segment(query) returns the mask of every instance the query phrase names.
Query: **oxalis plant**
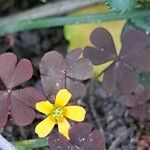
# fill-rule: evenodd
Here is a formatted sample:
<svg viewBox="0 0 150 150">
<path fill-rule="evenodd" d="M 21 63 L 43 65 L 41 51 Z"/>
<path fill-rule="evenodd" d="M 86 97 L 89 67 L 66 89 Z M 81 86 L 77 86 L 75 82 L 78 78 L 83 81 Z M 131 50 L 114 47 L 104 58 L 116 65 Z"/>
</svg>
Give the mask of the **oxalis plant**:
<svg viewBox="0 0 150 150">
<path fill-rule="evenodd" d="M 102 84 L 103 88 L 109 92 L 115 91 L 117 90 L 122 96 L 121 100 L 124 105 L 131 108 L 130 113 L 131 115 L 137 118 L 145 119 L 149 120 L 150 114 L 149 96 L 150 92 L 150 85 L 141 85 L 138 80 L 136 76 L 136 70 L 139 70 L 143 72 L 150 72 L 150 58 L 149 60 L 150 53 L 149 40 L 149 36 L 142 31 L 138 30 L 131 30 L 126 33 L 121 40 L 122 40 L 122 46 L 119 54 L 116 53 L 115 47 L 110 33 L 103 28 L 96 28 L 91 34 L 90 38 L 93 46 L 88 46 L 84 48 L 83 53 L 84 57 L 89 59 L 95 65 L 99 65 L 111 61 L 110 65 L 105 69 L 99 73 L 98 78 L 103 74 L 103 79 Z"/>
<path fill-rule="evenodd" d="M 31 124 L 36 117 L 40 115 L 38 123 L 35 128 L 35 133 L 41 138 L 48 137 L 48 144 L 50 149 L 55 150 L 60 150 L 58 149 L 67 150 L 77 149 L 88 150 L 105 150 L 105 139 L 103 133 L 97 129 L 93 129 L 91 125 L 85 121 L 86 112 L 86 108 L 80 105 L 79 100 L 82 101 L 86 93 L 86 89 L 92 76 L 93 65 L 101 64 L 113 60 L 111 64 L 103 71 L 104 75 L 102 85 L 108 92 L 112 92 L 117 89 L 122 95 L 123 104 L 130 107 L 129 113 L 134 117 L 146 120 L 150 120 L 150 106 L 149 102 L 150 94 L 150 86 L 143 86 L 139 84 L 134 73 L 136 69 L 146 72 L 150 72 L 150 48 L 148 44 L 149 38 L 144 32 L 137 30 L 128 31 L 122 39 L 122 47 L 120 52 L 117 56 L 111 35 L 105 28 L 96 28 L 91 34 L 90 39 L 93 45 L 94 46 L 87 46 L 83 49 L 78 48 L 68 53 L 65 57 L 56 51 L 52 51 L 45 53 L 41 60 L 39 68 L 41 75 L 41 82 L 45 93 L 44 95 L 38 90 L 33 87 L 25 87 L 21 85 L 32 77 L 33 69 L 30 60 L 26 59 L 22 59 L 18 62 L 15 53 L 4 53 L 0 55 L 0 100 L 1 98 L 0 105 L 0 127 L 3 128 L 7 123 L 8 114 L 13 118 L 15 124 L 19 126 L 25 126 Z"/>
<path fill-rule="evenodd" d="M 107 21 L 119 19 L 131 19 L 132 24 L 136 24 L 140 29 L 131 29 L 125 30 L 121 37 L 121 46 L 120 51 L 116 49 L 111 33 L 107 29 L 100 27 L 95 28 L 90 34 L 89 40 L 91 44 L 87 44 L 82 48 L 78 47 L 63 55 L 54 50 L 45 53 L 41 58 L 38 69 L 40 73 L 40 78 L 41 88 L 36 88 L 36 86 L 31 86 L 29 82 L 34 74 L 32 65 L 30 60 L 25 58 L 17 58 L 16 54 L 11 52 L 2 53 L 0 56 L 0 128 L 3 130 L 9 124 L 8 120 L 11 119 L 16 126 L 24 126 L 33 125 L 37 138 L 29 140 L 9 143 L 0 135 L 0 147 L 7 150 L 26 149 L 38 148 L 46 146 L 51 150 L 107 150 L 105 135 L 102 128 L 97 128 L 90 124 L 86 116 L 88 109 L 84 103 L 85 98 L 89 87 L 93 80 L 101 79 L 101 85 L 104 91 L 109 94 L 117 93 L 120 97 L 119 101 L 128 109 L 128 114 L 140 122 L 150 121 L 150 85 L 145 85 L 140 81 L 139 76 L 150 72 L 150 48 L 149 25 L 144 18 L 149 16 L 149 0 L 117 0 L 106 0 L 105 4 L 113 13 L 98 14 L 50 18 L 46 18 L 52 12 L 46 11 L 44 15 L 39 13 L 41 8 L 33 10 L 33 15 L 35 10 L 39 14 L 36 16 L 32 15 L 27 19 L 28 14 L 32 14 L 32 11 L 26 12 L 17 16 L 13 16 L 0 19 L 0 36 L 7 33 L 39 28 L 63 25 L 74 23 L 83 23 Z M 94 76 L 94 69 L 96 66 L 109 64 L 104 70 L 98 69 L 98 76 Z M 91 2 L 85 2 L 83 6 L 98 3 L 98 0 L 94 0 Z M 140 20 L 136 20 L 136 16 L 145 17 Z M 74 2 L 72 8 L 76 8 L 76 2 Z M 0 4 L 5 5 L 4 1 L 0 1 Z M 68 11 L 65 7 L 64 13 Z M 58 15 L 56 10 L 56 15 Z"/>
</svg>

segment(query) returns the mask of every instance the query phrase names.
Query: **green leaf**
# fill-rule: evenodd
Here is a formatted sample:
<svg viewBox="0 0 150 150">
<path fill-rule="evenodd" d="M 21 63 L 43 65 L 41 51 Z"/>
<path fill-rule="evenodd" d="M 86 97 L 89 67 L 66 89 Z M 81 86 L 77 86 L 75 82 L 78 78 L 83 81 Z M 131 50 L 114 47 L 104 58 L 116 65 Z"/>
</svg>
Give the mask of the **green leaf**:
<svg viewBox="0 0 150 150">
<path fill-rule="evenodd" d="M 149 85 L 150 83 L 150 73 L 138 73 L 137 76 L 139 80 L 139 83 L 145 85 Z"/>
<path fill-rule="evenodd" d="M 131 21 L 135 26 L 142 29 L 146 31 L 146 33 L 150 33 L 150 17 L 142 17 L 144 18 L 132 19 Z"/>
<path fill-rule="evenodd" d="M 46 138 L 39 138 L 37 139 L 25 140 L 21 141 L 17 141 L 12 143 L 18 150 L 25 150 L 32 149 L 41 148 L 47 146 L 48 146 L 48 139 Z"/>
<path fill-rule="evenodd" d="M 43 18 L 29 20 L 19 21 L 9 21 L 12 23 L 7 24 L 5 21 L 4 25 L 2 20 L 0 23 L 0 36 L 5 34 L 8 33 L 23 31 L 27 30 L 44 28 L 49 27 L 59 26 L 73 24 L 83 24 L 88 23 L 103 22 L 116 20 L 118 21 L 123 19 L 127 19 L 143 17 L 150 16 L 150 10 L 144 10 L 142 11 L 134 11 L 127 13 L 122 14 L 108 13 L 102 13 L 86 15 L 74 16 L 63 16 L 59 17 Z M 116 29 L 117 28 L 115 25 L 113 29 Z M 115 34 L 115 31 L 114 32 Z M 81 37 L 81 34 L 80 35 Z"/>
<path fill-rule="evenodd" d="M 136 6 L 138 10 L 143 9 L 141 10 L 148 9 L 150 8 L 150 0 L 137 0 L 137 6 Z"/>
<path fill-rule="evenodd" d="M 124 13 L 124 12 L 133 10 L 135 8 L 136 2 L 138 0 L 106 0 L 106 4 L 110 9 L 111 11 Z"/>
</svg>

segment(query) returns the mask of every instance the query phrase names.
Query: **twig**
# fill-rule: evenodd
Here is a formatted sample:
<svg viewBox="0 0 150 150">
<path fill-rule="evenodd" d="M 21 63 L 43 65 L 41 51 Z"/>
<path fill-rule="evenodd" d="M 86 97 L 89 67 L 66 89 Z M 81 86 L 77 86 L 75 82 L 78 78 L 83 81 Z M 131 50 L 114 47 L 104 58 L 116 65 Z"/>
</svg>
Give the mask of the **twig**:
<svg viewBox="0 0 150 150">
<path fill-rule="evenodd" d="M 78 8 L 87 7 L 85 6 L 93 5 L 97 3 L 104 2 L 104 0 L 59 0 L 58 2 L 52 3 L 48 3 L 42 6 L 37 7 L 30 10 L 25 11 L 18 14 L 16 14 L 6 17 L 0 19 L 0 26 L 9 24 L 10 23 L 15 22 L 19 22 L 25 20 L 30 20 L 40 18 L 51 16 L 60 15 L 64 14 Z"/>
<path fill-rule="evenodd" d="M 18 150 L 9 142 L 1 135 L 0 136 L 0 149 L 5 150 Z"/>
<path fill-rule="evenodd" d="M 116 147 L 120 144 L 120 140 L 121 139 L 117 138 L 111 143 L 109 150 L 113 150 L 118 148 Z"/>
</svg>

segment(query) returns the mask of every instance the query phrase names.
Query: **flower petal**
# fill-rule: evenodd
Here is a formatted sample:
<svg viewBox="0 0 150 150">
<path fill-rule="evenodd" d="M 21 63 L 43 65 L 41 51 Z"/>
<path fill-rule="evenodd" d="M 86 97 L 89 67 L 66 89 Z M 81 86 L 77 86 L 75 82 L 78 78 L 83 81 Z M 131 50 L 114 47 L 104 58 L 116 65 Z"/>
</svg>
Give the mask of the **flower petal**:
<svg viewBox="0 0 150 150">
<path fill-rule="evenodd" d="M 68 139 L 69 139 L 69 133 L 70 125 L 66 118 L 63 118 L 63 120 L 58 120 L 58 128 L 59 132 L 63 135 Z"/>
<path fill-rule="evenodd" d="M 39 137 L 44 137 L 48 135 L 54 127 L 55 123 L 56 123 L 54 118 L 53 118 L 50 116 L 48 117 L 41 122 L 36 126 L 35 131 L 37 133 Z"/>
<path fill-rule="evenodd" d="M 84 120 L 86 112 L 84 108 L 80 106 L 66 106 L 64 109 L 64 113 L 65 117 L 66 117 L 72 120 L 80 122 Z"/>
<path fill-rule="evenodd" d="M 53 104 L 52 104 L 48 101 L 42 101 L 37 103 L 36 104 L 36 109 L 40 112 L 44 113 L 46 115 L 50 114 L 54 108 Z"/>
<path fill-rule="evenodd" d="M 59 90 L 56 96 L 55 106 L 56 105 L 57 106 L 61 106 L 62 107 L 66 105 L 68 103 L 72 96 L 70 92 L 66 89 L 62 89 L 60 90 Z"/>
</svg>

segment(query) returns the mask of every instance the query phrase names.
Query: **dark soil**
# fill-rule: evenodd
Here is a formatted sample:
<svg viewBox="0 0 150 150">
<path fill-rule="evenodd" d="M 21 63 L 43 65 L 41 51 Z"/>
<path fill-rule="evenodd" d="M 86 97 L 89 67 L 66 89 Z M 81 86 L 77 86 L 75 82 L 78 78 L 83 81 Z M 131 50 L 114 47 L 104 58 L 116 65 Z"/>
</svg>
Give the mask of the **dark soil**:
<svg viewBox="0 0 150 150">
<path fill-rule="evenodd" d="M 101 88 L 100 84 L 96 83 L 92 83 L 92 84 L 89 89 L 86 100 L 85 99 L 85 104 L 88 109 L 88 120 L 91 122 L 103 132 L 106 139 L 106 149 L 109 150 L 138 150 L 138 147 L 137 142 L 138 144 L 137 129 L 138 129 L 137 124 L 133 118 L 128 115 L 128 113 L 127 108 L 120 104 L 120 97 L 119 95 L 115 93 L 111 95 L 109 95 Z"/>
</svg>

